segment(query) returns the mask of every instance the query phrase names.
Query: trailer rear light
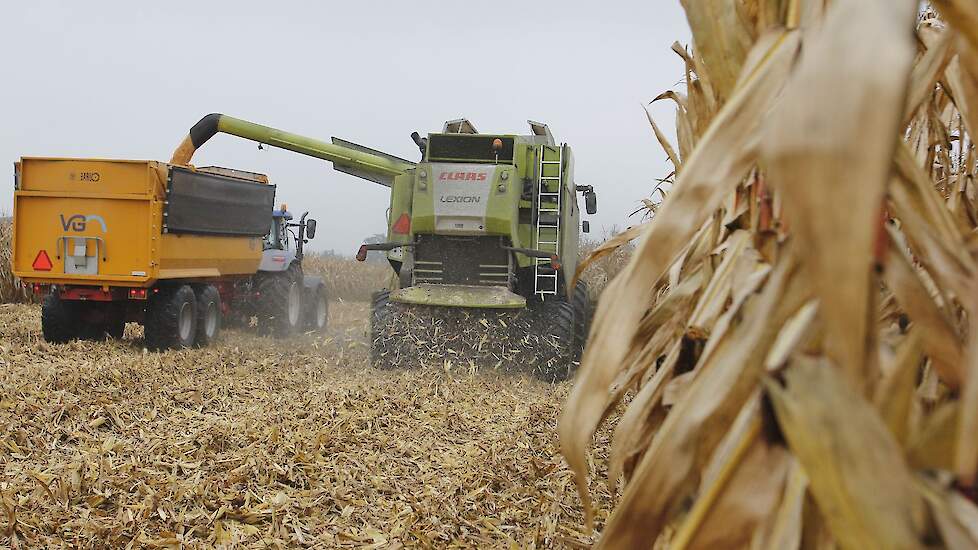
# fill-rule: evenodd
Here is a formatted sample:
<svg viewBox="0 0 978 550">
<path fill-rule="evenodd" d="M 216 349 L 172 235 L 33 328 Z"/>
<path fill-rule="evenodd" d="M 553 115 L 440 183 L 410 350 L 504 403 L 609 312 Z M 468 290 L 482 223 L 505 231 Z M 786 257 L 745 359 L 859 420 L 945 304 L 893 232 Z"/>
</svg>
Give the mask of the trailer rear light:
<svg viewBox="0 0 978 550">
<path fill-rule="evenodd" d="M 392 227 L 392 232 L 400 234 L 408 234 L 410 231 L 411 223 L 409 215 L 407 213 L 403 213 L 398 219 Z"/>
<path fill-rule="evenodd" d="M 36 271 L 49 271 L 53 268 L 53 264 L 45 250 L 40 250 L 32 264 L 33 269 Z"/>
<path fill-rule="evenodd" d="M 42 294 L 44 289 L 43 285 L 39 283 L 34 283 L 33 286 L 33 293 L 36 294 Z"/>
<path fill-rule="evenodd" d="M 356 255 L 356 260 L 360 262 L 364 262 L 367 257 L 368 249 L 366 244 L 362 244 Z"/>
<path fill-rule="evenodd" d="M 143 288 L 129 288 L 128 295 L 129 299 L 136 300 L 146 300 L 148 295 L 147 289 Z"/>
</svg>

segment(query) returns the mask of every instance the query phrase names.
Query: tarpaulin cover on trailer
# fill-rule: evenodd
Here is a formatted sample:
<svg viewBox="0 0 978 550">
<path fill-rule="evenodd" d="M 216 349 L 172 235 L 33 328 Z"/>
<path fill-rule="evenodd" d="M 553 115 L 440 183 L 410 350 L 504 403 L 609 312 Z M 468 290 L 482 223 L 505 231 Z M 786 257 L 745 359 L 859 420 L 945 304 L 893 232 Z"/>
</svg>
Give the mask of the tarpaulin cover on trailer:
<svg viewBox="0 0 978 550">
<path fill-rule="evenodd" d="M 214 174 L 197 172 L 173 166 L 170 171 L 164 226 L 169 233 L 220 235 L 263 236 L 269 231 L 274 202 L 275 186 Z"/>
</svg>

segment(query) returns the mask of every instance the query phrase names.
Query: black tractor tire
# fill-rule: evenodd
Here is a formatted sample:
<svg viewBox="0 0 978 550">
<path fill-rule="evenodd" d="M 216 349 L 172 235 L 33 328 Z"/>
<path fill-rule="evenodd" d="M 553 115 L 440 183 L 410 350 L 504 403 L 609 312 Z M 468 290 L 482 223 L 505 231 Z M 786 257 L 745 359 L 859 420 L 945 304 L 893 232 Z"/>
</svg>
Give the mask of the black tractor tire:
<svg viewBox="0 0 978 550">
<path fill-rule="evenodd" d="M 105 333 L 111 338 L 119 340 L 123 339 L 125 331 L 126 322 L 125 313 L 121 310 L 105 323 L 104 328 Z"/>
<path fill-rule="evenodd" d="M 592 307 L 590 301 L 589 291 L 587 285 L 584 281 L 578 281 L 575 287 L 572 301 L 575 317 L 575 359 L 579 362 L 583 354 L 589 333 L 592 314 Z"/>
<path fill-rule="evenodd" d="M 162 289 L 153 295 L 148 304 L 145 319 L 145 342 L 147 348 L 158 351 L 169 349 L 185 349 L 193 346 L 197 330 L 197 299 L 193 290 L 188 284 Z"/>
<path fill-rule="evenodd" d="M 577 343 L 576 334 L 575 312 L 573 304 L 561 299 L 550 299 L 535 305 L 536 321 L 536 334 L 544 340 L 541 351 L 541 361 L 534 369 L 533 374 L 539 379 L 550 382 L 562 381 L 571 377 L 575 369 L 575 361 Z"/>
<path fill-rule="evenodd" d="M 370 354 L 371 364 L 374 368 L 388 370 L 397 366 L 389 355 L 388 342 L 388 334 L 392 316 L 390 300 L 390 291 L 385 290 L 373 293 L 371 304 L 370 331 Z"/>
<path fill-rule="evenodd" d="M 305 313 L 304 324 L 306 330 L 320 332 L 325 331 L 328 323 L 329 308 L 329 304 L 327 291 L 324 285 L 320 284 L 310 291 L 309 296 L 309 300 L 306 301 L 304 309 Z"/>
<path fill-rule="evenodd" d="M 215 343 L 219 338 L 223 323 L 221 299 L 220 293 L 214 285 L 205 285 L 197 289 L 197 322 L 195 342 L 195 347 L 204 347 Z"/>
<path fill-rule="evenodd" d="M 302 281 L 301 276 L 297 277 L 292 269 L 284 272 L 263 273 L 258 276 L 257 289 L 259 293 L 258 314 L 258 325 L 261 332 L 281 338 L 287 337 L 293 334 L 298 330 L 301 320 L 301 307 Z"/>
<path fill-rule="evenodd" d="M 65 343 L 80 337 L 80 321 L 76 302 L 60 300 L 59 292 L 55 291 L 48 294 L 44 299 L 41 310 L 42 334 L 45 341 L 51 343 Z"/>
</svg>

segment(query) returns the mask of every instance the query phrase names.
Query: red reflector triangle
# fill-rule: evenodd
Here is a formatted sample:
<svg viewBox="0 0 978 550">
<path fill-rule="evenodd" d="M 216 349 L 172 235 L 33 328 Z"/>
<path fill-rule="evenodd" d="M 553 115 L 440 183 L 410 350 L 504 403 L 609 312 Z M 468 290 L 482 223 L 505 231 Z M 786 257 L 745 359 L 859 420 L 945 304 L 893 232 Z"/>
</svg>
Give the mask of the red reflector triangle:
<svg viewBox="0 0 978 550">
<path fill-rule="evenodd" d="M 49 271 L 52 269 L 53 265 L 46 251 L 41 250 L 37 255 L 32 265 L 33 269 L 37 271 Z"/>
<path fill-rule="evenodd" d="M 408 234 L 410 231 L 410 218 L 407 213 L 403 213 L 398 219 L 392 227 L 392 232 L 400 234 Z"/>
</svg>

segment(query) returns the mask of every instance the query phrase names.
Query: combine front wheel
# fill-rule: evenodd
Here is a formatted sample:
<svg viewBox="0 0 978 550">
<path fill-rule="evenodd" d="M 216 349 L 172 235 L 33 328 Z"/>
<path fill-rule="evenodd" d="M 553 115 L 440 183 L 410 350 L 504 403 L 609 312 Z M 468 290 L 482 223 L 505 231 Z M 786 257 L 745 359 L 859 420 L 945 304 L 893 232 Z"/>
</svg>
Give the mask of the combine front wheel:
<svg viewBox="0 0 978 550">
<path fill-rule="evenodd" d="M 587 284 L 583 281 L 578 281 L 573 294 L 572 301 L 575 318 L 575 360 L 580 361 L 584 350 L 589 333 L 591 317 L 591 309 L 590 298 Z"/>
<path fill-rule="evenodd" d="M 389 296 L 390 291 L 376 291 L 372 296 L 370 326 L 370 352 L 371 364 L 374 368 L 383 369 L 389 369 L 397 366 L 392 359 L 389 346 L 391 315 Z"/>
<path fill-rule="evenodd" d="M 572 304 L 560 299 L 550 299 L 538 304 L 536 308 L 537 319 L 536 326 L 541 341 L 539 346 L 540 362 L 535 366 L 533 374 L 538 378 L 548 381 L 561 381 L 570 377 L 573 372 L 577 345 L 575 315 L 575 309 Z"/>
</svg>

